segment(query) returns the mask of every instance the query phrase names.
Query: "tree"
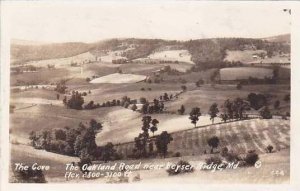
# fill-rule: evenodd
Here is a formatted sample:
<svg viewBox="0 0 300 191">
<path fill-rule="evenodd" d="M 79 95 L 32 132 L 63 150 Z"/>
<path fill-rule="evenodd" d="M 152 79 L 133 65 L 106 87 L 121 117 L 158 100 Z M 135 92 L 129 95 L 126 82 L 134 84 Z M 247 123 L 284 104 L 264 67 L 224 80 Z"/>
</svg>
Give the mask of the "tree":
<svg viewBox="0 0 300 191">
<path fill-rule="evenodd" d="M 272 145 L 268 145 L 266 149 L 268 153 L 272 153 L 273 149 L 274 149 Z"/>
<path fill-rule="evenodd" d="M 185 111 L 185 109 L 184 105 L 181 105 L 180 109 L 177 110 L 180 115 L 183 115 Z"/>
<path fill-rule="evenodd" d="M 233 112 L 234 114 L 233 109 L 233 102 L 232 104 L 231 100 L 227 99 L 224 103 L 223 108 L 224 106 L 224 115 L 227 115 L 228 117 L 228 119 L 233 119 L 234 115 Z"/>
<path fill-rule="evenodd" d="M 140 99 L 140 103 L 143 104 L 147 103 L 147 102 L 146 98 L 142 97 Z"/>
<path fill-rule="evenodd" d="M 81 110 L 82 108 L 82 106 L 84 102 L 84 100 L 80 93 L 78 91 L 74 92 L 73 90 L 71 98 L 67 101 L 67 107 L 73 109 Z"/>
<path fill-rule="evenodd" d="M 290 100 L 290 94 L 286 94 L 284 97 L 284 101 L 289 102 Z"/>
<path fill-rule="evenodd" d="M 182 91 L 186 91 L 187 89 L 188 88 L 184 85 L 181 86 Z"/>
<path fill-rule="evenodd" d="M 146 103 L 142 105 L 141 111 L 143 114 L 147 114 L 148 112 L 149 103 Z"/>
<path fill-rule="evenodd" d="M 98 123 L 95 119 L 91 119 L 90 122 L 90 128 L 94 129 L 93 130 L 97 132 L 101 131 L 103 127 L 101 123 L 100 122 Z"/>
<path fill-rule="evenodd" d="M 89 127 L 89 128 L 82 130 L 80 135 L 77 136 L 74 146 L 75 153 L 77 156 L 81 156 L 83 151 L 89 155 L 93 156 L 97 148 L 96 142 L 95 141 L 96 133 L 93 128 L 94 127 Z M 85 127 L 82 124 L 83 128 Z"/>
<path fill-rule="evenodd" d="M 133 104 L 131 108 L 134 112 L 135 111 L 137 110 L 137 105 L 135 104 Z"/>
<path fill-rule="evenodd" d="M 199 119 L 199 118 L 201 115 L 200 108 L 196 107 L 195 108 L 194 107 L 190 113 L 190 115 L 189 119 L 190 119 L 192 124 L 194 124 L 195 128 L 197 123 Z"/>
<path fill-rule="evenodd" d="M 243 119 L 244 117 L 243 112 L 244 114 L 245 110 L 249 110 L 250 108 L 249 104 L 247 104 L 249 103 L 240 98 L 236 98 L 233 103 L 232 108 L 233 108 L 234 116 L 237 119 Z"/>
<path fill-rule="evenodd" d="M 266 105 L 267 105 L 267 99 L 265 95 L 261 94 L 250 93 L 250 95 L 249 93 L 247 99 L 250 103 L 250 106 L 256 110 L 257 110 Z"/>
<path fill-rule="evenodd" d="M 168 101 L 169 99 L 169 97 L 167 93 L 164 93 L 163 99 L 165 100 L 163 101 Z"/>
<path fill-rule="evenodd" d="M 58 101 L 60 98 L 60 94 L 57 94 L 56 96 Z"/>
<path fill-rule="evenodd" d="M 274 109 L 279 109 L 280 105 L 280 101 L 278 100 L 276 100 L 274 104 Z"/>
<path fill-rule="evenodd" d="M 264 119 L 271 119 L 272 117 L 272 115 L 268 107 L 266 106 L 263 108 L 262 109 L 260 112 L 261 117 Z"/>
<path fill-rule="evenodd" d="M 159 100 L 155 99 L 153 101 L 153 109 L 155 113 L 158 113 L 160 110 Z"/>
<path fill-rule="evenodd" d="M 198 87 L 199 87 L 204 84 L 204 80 L 202 79 L 198 79 L 200 80 L 196 81 L 195 85 Z"/>
<path fill-rule="evenodd" d="M 113 143 L 109 142 L 103 147 L 102 154 L 102 160 L 104 160 L 104 162 L 107 162 L 113 159 L 114 156 L 116 151 L 115 151 Z"/>
<path fill-rule="evenodd" d="M 220 116 L 222 121 L 226 123 L 227 119 L 228 121 L 228 116 L 225 112 L 225 114 L 221 114 Z"/>
<path fill-rule="evenodd" d="M 219 143 L 219 138 L 216 136 L 211 137 L 210 140 L 209 138 L 207 142 L 208 144 L 211 148 L 211 153 L 213 153 L 213 149 L 218 147 Z"/>
<path fill-rule="evenodd" d="M 150 124 L 152 120 L 151 116 L 145 115 L 147 116 L 143 116 L 142 120 L 143 124 L 141 129 L 142 129 L 143 132 L 139 134 L 139 136 L 135 138 L 135 144 L 137 151 L 138 149 L 140 153 L 139 157 L 140 156 L 146 157 L 147 155 L 147 148 L 146 150 L 148 140 L 149 138 L 149 134 Z"/>
<path fill-rule="evenodd" d="M 67 104 L 67 98 L 68 97 L 64 96 L 63 103 L 66 107 Z"/>
<path fill-rule="evenodd" d="M 163 155 L 164 159 L 165 158 L 168 150 L 168 145 L 173 139 L 171 135 L 166 131 L 163 131 L 156 139 L 156 144 L 157 152 Z"/>
<path fill-rule="evenodd" d="M 242 84 L 240 83 L 238 83 L 236 87 L 238 89 L 236 90 L 241 90 L 242 88 Z"/>
<path fill-rule="evenodd" d="M 154 132 L 158 130 L 157 125 L 159 122 L 157 119 L 152 119 L 151 123 L 152 125 L 150 129 L 150 130 L 153 134 L 154 137 Z"/>
<path fill-rule="evenodd" d="M 66 93 L 67 86 L 65 85 L 65 81 L 61 80 L 63 81 L 60 81 L 60 82 L 56 84 L 56 86 L 54 90 L 62 94 Z"/>
<path fill-rule="evenodd" d="M 208 112 L 210 116 L 210 121 L 211 119 L 213 124 L 214 122 L 214 118 L 217 117 L 217 113 L 219 113 L 219 111 L 218 107 L 216 103 L 213 103 L 210 107 L 209 112 Z"/>
</svg>

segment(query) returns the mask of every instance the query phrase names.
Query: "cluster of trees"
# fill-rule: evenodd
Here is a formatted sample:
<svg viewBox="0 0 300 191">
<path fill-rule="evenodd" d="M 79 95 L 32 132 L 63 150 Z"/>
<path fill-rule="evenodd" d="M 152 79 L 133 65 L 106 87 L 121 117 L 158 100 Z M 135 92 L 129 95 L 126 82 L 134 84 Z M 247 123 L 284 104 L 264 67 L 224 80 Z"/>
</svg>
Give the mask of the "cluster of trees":
<svg viewBox="0 0 300 191">
<path fill-rule="evenodd" d="M 95 137 L 96 133 L 102 131 L 102 124 L 93 119 L 89 123 L 89 127 L 87 127 L 81 123 L 76 127 L 71 128 L 71 127 L 58 128 L 50 130 L 34 131 L 31 132 L 29 138 L 33 147 L 37 149 L 42 149 L 53 152 L 73 156 L 79 156 L 84 148 L 90 154 L 94 153 L 96 148 Z"/>
<path fill-rule="evenodd" d="M 128 108 L 130 104 L 136 104 L 137 102 L 137 100 L 133 99 L 131 99 L 131 98 L 127 96 L 123 96 L 120 101 L 118 98 L 118 100 L 114 99 L 112 101 L 108 101 L 101 104 L 100 107 L 105 107 L 120 106 L 127 108 Z"/>
<path fill-rule="evenodd" d="M 30 167 L 26 170 L 25 169 L 17 170 L 13 170 L 13 174 L 11 182 L 14 183 L 47 183 L 47 182 L 44 175 L 43 171 L 39 169 L 32 169 L 32 167 L 31 165 L 27 165 Z M 11 168 L 14 169 L 14 167 Z"/>
<path fill-rule="evenodd" d="M 156 99 L 153 100 L 153 103 L 149 103 L 149 101 L 144 98 L 140 98 L 140 102 L 143 104 L 141 109 L 141 113 L 145 114 L 162 113 L 164 109 L 164 105 L 163 101 L 160 101 Z"/>
<path fill-rule="evenodd" d="M 250 105 L 253 109 L 257 110 L 268 104 L 268 97 L 269 99 L 270 95 L 263 94 L 257 93 L 259 94 L 254 93 L 250 93 L 249 95 L 248 93 L 247 100 L 249 101 Z"/>
<path fill-rule="evenodd" d="M 72 91 L 71 97 L 68 100 L 66 96 L 64 97 L 63 102 L 64 105 L 68 107 L 67 108 L 79 110 L 83 109 L 82 108 L 83 103 L 84 105 L 84 99 L 82 95 L 82 94 L 77 91 Z"/>
<path fill-rule="evenodd" d="M 106 161 L 113 160 L 121 158 L 121 156 L 117 154 L 114 148 L 114 145 L 110 142 L 105 145 L 100 147 L 96 145 L 95 137 L 97 133 L 101 132 L 103 127 L 101 123 L 93 119 L 91 119 L 88 127 L 82 123 L 79 124 L 78 127 L 69 127 L 59 128 L 50 130 L 36 131 L 38 132 L 32 131 L 30 134 L 29 138 L 33 147 L 37 149 L 44 149 L 44 150 L 61 154 L 72 156 L 76 156 L 80 157 L 82 163 L 86 164 L 93 160 L 101 160 Z"/>
<path fill-rule="evenodd" d="M 58 93 L 65 94 L 66 92 L 67 86 L 65 85 L 65 81 L 63 80 L 59 82 L 56 84 L 56 86 L 54 90 L 58 92 Z"/>
<path fill-rule="evenodd" d="M 134 138 L 135 147 L 133 151 L 135 159 L 136 158 L 144 158 L 158 154 L 164 157 L 165 158 L 167 154 L 168 150 L 168 145 L 173 139 L 170 134 L 166 131 L 163 131 L 160 135 L 156 136 L 154 136 L 155 131 L 159 130 L 157 126 L 159 122 L 157 119 L 152 119 L 152 117 L 147 115 L 144 115 L 142 119 L 143 124 L 141 128 L 142 132 L 138 136 Z M 153 133 L 153 137 L 151 138 L 150 139 L 149 132 L 150 131 Z M 154 142 L 156 146 L 156 153 L 154 150 Z"/>
<path fill-rule="evenodd" d="M 112 60 L 112 63 L 115 64 L 124 64 L 128 63 L 128 60 L 124 58 L 119 58 L 121 59 L 116 59 Z"/>
<path fill-rule="evenodd" d="M 281 44 L 283 43 L 268 42 L 263 40 L 257 39 L 233 38 L 218 38 L 216 39 L 208 39 L 192 40 L 185 42 L 185 45 L 191 54 L 192 58 L 192 61 L 196 63 L 196 68 L 194 69 L 199 69 L 218 68 L 225 64 L 226 65 L 223 61 L 226 55 L 226 50 L 236 50 L 257 49 L 261 49 L 266 50 L 269 57 L 273 56 L 275 52 L 280 53 L 289 53 L 290 49 L 289 45 Z"/>
<path fill-rule="evenodd" d="M 219 116 L 223 119 L 221 120 L 225 122 L 228 120 L 235 120 L 233 119 L 240 120 L 245 118 L 248 117 L 244 115 L 245 111 L 250 110 L 250 106 L 248 102 L 240 98 L 237 98 L 232 101 L 229 99 L 226 100 L 223 105 L 223 113 Z"/>
</svg>

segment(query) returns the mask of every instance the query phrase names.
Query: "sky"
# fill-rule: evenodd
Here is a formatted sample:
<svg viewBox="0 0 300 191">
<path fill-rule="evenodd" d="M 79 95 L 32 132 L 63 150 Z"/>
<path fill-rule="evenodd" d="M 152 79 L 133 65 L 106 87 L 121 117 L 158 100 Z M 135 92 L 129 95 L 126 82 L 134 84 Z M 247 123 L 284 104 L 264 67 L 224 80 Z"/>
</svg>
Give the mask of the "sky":
<svg viewBox="0 0 300 191">
<path fill-rule="evenodd" d="M 171 1 L 157 2 L 138 2 L 126 1 L 125 3 L 120 1 L 110 2 L 94 2 L 82 3 L 76 1 L 72 3 L 68 2 L 55 3 L 27 2 L 11 4 L 7 3 L 5 7 L 5 13 L 9 21 L 9 30 L 10 38 L 34 41 L 47 42 L 93 42 L 110 38 L 155 38 L 181 40 L 221 37 L 240 37 L 259 38 L 272 36 L 282 34 L 290 33 L 290 15 L 282 10 L 286 8 L 279 4 L 269 4 L 225 2 L 177 2 Z"/>
</svg>

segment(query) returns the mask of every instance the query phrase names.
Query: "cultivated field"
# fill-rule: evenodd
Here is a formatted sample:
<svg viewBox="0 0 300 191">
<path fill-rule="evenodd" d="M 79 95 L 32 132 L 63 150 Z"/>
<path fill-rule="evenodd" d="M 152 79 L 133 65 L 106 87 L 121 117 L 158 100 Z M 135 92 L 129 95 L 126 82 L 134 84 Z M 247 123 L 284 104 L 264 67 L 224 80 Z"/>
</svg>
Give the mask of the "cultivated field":
<svg viewBox="0 0 300 191">
<path fill-rule="evenodd" d="M 221 80 L 235 80 L 248 79 L 249 77 L 261 79 L 267 78 L 271 78 L 273 75 L 273 69 L 261 68 L 250 67 L 252 68 L 246 67 L 236 67 L 234 68 L 224 68 L 220 69 L 220 76 Z"/>
<path fill-rule="evenodd" d="M 255 150 L 260 153 L 265 153 L 267 145 L 272 145 L 278 151 L 284 149 L 288 149 L 290 146 L 290 122 L 285 120 L 277 119 L 266 120 L 256 119 L 251 120 L 241 121 L 223 124 L 219 124 L 196 128 L 184 131 L 172 133 L 172 136 L 176 141 L 171 142 L 169 150 L 172 153 L 179 152 L 183 155 L 199 155 L 210 152 L 210 148 L 207 143 L 208 139 L 213 136 L 218 136 L 220 140 L 220 144 L 219 148 L 226 147 L 238 153 L 245 153 L 249 150 Z M 130 155 L 134 146 L 133 142 L 132 143 L 124 144 L 117 147 L 124 155 Z"/>
<path fill-rule="evenodd" d="M 126 83 L 134 83 L 142 81 L 146 79 L 146 76 L 141 75 L 127 74 L 113 73 L 115 74 L 112 74 L 98 78 L 92 80 L 90 83 L 109 83 L 113 84 Z"/>
</svg>

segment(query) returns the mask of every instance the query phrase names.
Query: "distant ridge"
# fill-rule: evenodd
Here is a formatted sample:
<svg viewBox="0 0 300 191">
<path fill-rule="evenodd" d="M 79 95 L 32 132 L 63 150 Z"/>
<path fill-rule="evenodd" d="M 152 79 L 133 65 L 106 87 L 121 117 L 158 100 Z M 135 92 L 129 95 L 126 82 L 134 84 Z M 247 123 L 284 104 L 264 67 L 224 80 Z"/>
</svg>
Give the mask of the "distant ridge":
<svg viewBox="0 0 300 191">
<path fill-rule="evenodd" d="M 272 42 L 288 43 L 290 44 L 291 40 L 289 39 L 291 39 L 291 35 L 289 34 L 281 34 L 283 35 L 279 35 L 268 37 L 262 39 L 265 40 Z"/>
</svg>

